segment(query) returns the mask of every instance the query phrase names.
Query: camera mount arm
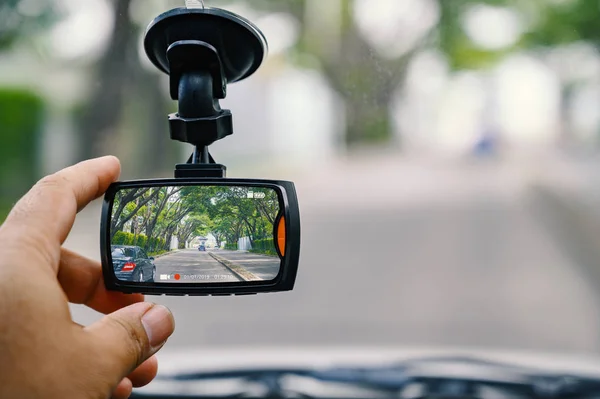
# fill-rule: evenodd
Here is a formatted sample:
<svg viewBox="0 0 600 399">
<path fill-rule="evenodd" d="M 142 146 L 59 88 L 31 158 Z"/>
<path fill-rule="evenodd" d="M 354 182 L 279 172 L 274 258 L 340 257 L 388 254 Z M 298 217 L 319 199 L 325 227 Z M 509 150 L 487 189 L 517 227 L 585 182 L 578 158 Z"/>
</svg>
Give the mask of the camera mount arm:
<svg viewBox="0 0 600 399">
<path fill-rule="evenodd" d="M 231 112 L 220 107 L 219 101 L 227 96 L 227 84 L 242 80 L 252 75 L 261 65 L 267 54 L 267 42 L 261 31 L 248 20 L 225 10 L 206 7 L 200 1 L 198 6 L 173 9 L 157 17 L 147 29 L 144 43 L 146 52 L 151 62 L 160 70 L 170 75 L 170 94 L 172 99 L 178 101 L 178 112 L 169 116 L 170 135 L 173 140 L 189 143 L 196 147 L 187 164 L 176 165 L 175 177 L 225 177 L 226 166 L 216 164 L 207 148 L 215 142 L 233 134 L 233 120 Z"/>
<path fill-rule="evenodd" d="M 208 43 L 194 40 L 185 40 L 173 43 L 167 50 L 167 56 L 170 67 L 170 88 L 171 98 L 178 101 L 178 112 L 169 116 L 170 133 L 173 140 L 190 143 L 195 146 L 195 150 L 187 164 L 176 166 L 175 177 L 225 177 L 226 171 L 225 166 L 216 164 L 208 150 L 208 146 L 221 139 L 233 134 L 233 124 L 231 111 L 220 108 L 219 99 L 226 98 L 226 90 L 227 80 L 224 74 L 220 58 L 216 49 Z"/>
</svg>

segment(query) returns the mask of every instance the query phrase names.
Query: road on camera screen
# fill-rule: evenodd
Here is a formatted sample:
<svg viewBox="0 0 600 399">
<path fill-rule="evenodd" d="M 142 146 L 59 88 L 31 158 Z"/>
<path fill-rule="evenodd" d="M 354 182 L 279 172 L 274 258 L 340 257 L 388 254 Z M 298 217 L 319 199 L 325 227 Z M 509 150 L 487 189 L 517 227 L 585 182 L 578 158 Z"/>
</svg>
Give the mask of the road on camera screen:
<svg viewBox="0 0 600 399">
<path fill-rule="evenodd" d="M 157 269 L 155 282 L 182 283 L 233 282 L 246 281 L 273 280 L 279 272 L 280 266 L 280 261 L 278 257 L 268 256 L 241 251 L 233 251 L 217 249 L 202 251 L 195 249 L 184 249 L 156 258 L 155 263 Z"/>
</svg>

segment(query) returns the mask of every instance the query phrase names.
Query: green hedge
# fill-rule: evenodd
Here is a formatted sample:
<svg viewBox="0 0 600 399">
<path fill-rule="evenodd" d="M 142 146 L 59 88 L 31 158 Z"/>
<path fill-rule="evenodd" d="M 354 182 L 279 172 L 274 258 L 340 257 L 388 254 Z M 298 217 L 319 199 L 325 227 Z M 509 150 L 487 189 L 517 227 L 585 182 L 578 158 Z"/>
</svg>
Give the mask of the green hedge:
<svg viewBox="0 0 600 399">
<path fill-rule="evenodd" d="M 274 256 L 278 255 L 274 243 L 274 239 L 264 239 L 262 240 L 255 240 L 253 243 L 253 248 L 250 252 L 268 255 Z"/>
<path fill-rule="evenodd" d="M 0 222 L 4 220 L 12 204 L 30 188 L 40 176 L 38 151 L 42 128 L 44 121 L 44 101 L 37 95 L 27 90 L 11 89 L 0 89 L 0 188 Z"/>
<path fill-rule="evenodd" d="M 138 235 L 137 238 L 137 240 L 134 239 L 134 245 L 141 246 L 139 247 L 145 248 L 147 247 L 148 237 L 144 235 Z"/>
<path fill-rule="evenodd" d="M 121 231 L 117 231 L 111 241 L 111 244 L 116 245 L 131 245 L 133 244 L 134 236 L 133 234 Z"/>
<path fill-rule="evenodd" d="M 224 245 L 224 249 L 227 250 L 238 250 L 238 246 L 237 243 L 227 243 Z"/>
<path fill-rule="evenodd" d="M 113 245 L 117 245 L 138 246 L 144 249 L 149 253 L 157 254 L 161 251 L 166 252 L 167 245 L 165 239 L 153 238 L 148 239 L 148 237 L 144 235 L 136 235 L 128 232 L 118 231 L 114 236 L 111 242 Z"/>
</svg>

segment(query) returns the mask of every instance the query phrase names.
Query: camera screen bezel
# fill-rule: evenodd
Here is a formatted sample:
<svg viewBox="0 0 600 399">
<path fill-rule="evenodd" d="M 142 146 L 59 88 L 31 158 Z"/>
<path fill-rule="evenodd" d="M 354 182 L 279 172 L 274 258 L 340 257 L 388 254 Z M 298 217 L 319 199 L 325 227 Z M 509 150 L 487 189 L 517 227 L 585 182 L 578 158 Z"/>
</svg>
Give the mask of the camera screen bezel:
<svg viewBox="0 0 600 399">
<path fill-rule="evenodd" d="M 177 178 L 175 179 L 155 179 L 117 182 L 110 185 L 104 197 L 101 220 L 101 255 L 103 274 L 105 285 L 108 290 L 126 293 L 139 293 L 149 295 L 199 296 L 216 295 L 244 295 L 268 292 L 277 292 L 293 290 L 298 267 L 300 247 L 300 220 L 297 197 L 293 182 L 283 181 L 248 179 L 202 178 Z M 193 283 L 177 283 L 135 282 L 118 280 L 115 275 L 110 256 L 110 231 L 112 207 L 116 193 L 121 190 L 135 188 L 170 186 L 233 186 L 271 188 L 277 192 L 280 202 L 280 212 L 285 217 L 286 235 L 285 255 L 282 260 L 279 272 L 275 279 L 267 281 Z"/>
</svg>

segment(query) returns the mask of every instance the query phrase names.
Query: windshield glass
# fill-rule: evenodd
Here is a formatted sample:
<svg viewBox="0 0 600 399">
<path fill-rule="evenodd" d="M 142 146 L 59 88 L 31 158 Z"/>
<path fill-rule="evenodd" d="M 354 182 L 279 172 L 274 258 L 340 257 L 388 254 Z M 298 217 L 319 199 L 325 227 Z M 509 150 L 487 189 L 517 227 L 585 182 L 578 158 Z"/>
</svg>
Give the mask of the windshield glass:
<svg viewBox="0 0 600 399">
<path fill-rule="evenodd" d="M 208 349 L 214 356 L 194 356 L 225 368 L 288 356 L 290 364 L 305 358 L 301 348 L 328 348 L 360 355 L 363 348 L 404 349 L 470 349 L 482 354 L 489 350 L 587 355 L 600 351 L 600 245 L 600 11 L 598 1 L 584 0 L 205 0 L 205 6 L 225 8 L 257 24 L 269 41 L 269 54 L 258 72 L 242 82 L 230 84 L 221 106 L 232 111 L 235 134 L 209 147 L 216 162 L 226 165 L 228 177 L 292 180 L 296 183 L 302 220 L 301 260 L 295 288 L 291 293 L 236 297 L 148 297 L 172 309 L 178 327 L 160 355 Z M 174 164 L 187 162 L 193 147 L 170 139 L 167 115 L 177 111 L 177 103 L 170 98 L 168 76 L 154 68 L 143 51 L 143 33 L 151 20 L 168 9 L 184 6 L 185 0 L 13 0 L 0 6 L 0 221 L 14 203 L 37 179 L 79 160 L 106 154 L 118 155 L 122 163 L 122 180 L 173 176 Z M 101 199 L 81 212 L 65 247 L 99 260 Z M 149 207 L 133 204 L 124 214 L 138 209 L 143 218 L 132 218 L 122 228 L 124 237 L 146 232 Z M 221 247 L 204 231 L 191 241 L 194 257 Z M 71 306 L 74 319 L 85 326 L 101 316 L 82 306 Z M 159 239 L 179 250 L 175 231 Z M 272 358 L 244 351 L 249 348 L 273 349 Z M 156 230 L 171 232 L 158 216 Z M 113 257 L 123 257 L 124 249 L 114 249 Z M 160 265 L 160 254 L 149 253 Z"/>
</svg>

